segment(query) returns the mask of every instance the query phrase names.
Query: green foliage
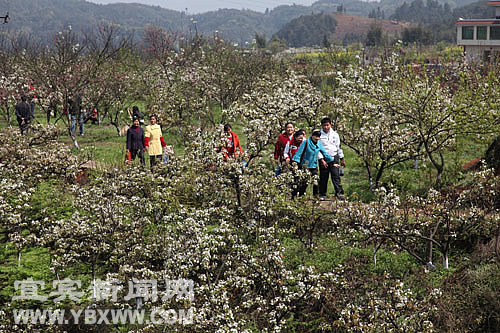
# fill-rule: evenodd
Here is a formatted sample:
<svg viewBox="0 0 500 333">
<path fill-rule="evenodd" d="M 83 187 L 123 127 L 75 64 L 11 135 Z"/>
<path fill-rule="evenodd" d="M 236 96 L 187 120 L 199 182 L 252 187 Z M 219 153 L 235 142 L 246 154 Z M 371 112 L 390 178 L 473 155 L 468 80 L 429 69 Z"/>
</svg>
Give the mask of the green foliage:
<svg viewBox="0 0 500 333">
<path fill-rule="evenodd" d="M 263 35 L 261 35 L 257 33 L 255 35 L 256 44 L 258 48 L 262 49 L 266 47 L 266 37 Z"/>
<path fill-rule="evenodd" d="M 301 16 L 301 17 L 294 19 L 288 23 L 279 31 L 276 34 L 279 38 L 284 39 L 289 47 L 314 46 L 324 45 L 324 39 L 328 39 L 332 34 L 334 34 L 337 23 L 333 16 L 326 14 L 315 14 L 313 15 Z"/>
<path fill-rule="evenodd" d="M 374 24 L 370 27 L 370 29 L 367 33 L 366 42 L 366 46 L 382 46 L 384 43 L 382 31 L 382 27 L 380 25 Z"/>
<path fill-rule="evenodd" d="M 416 27 L 411 27 L 403 29 L 401 40 L 406 45 L 413 43 L 420 45 L 429 45 L 433 43 L 432 30 L 429 28 L 425 28 L 422 26 L 418 26 Z"/>
<path fill-rule="evenodd" d="M 467 266 L 463 271 L 449 277 L 446 281 L 442 299 L 440 301 L 441 315 L 439 319 L 439 324 L 444 330 L 457 331 L 493 332 L 500 326 L 500 304 L 498 296 L 500 292 L 500 268 L 498 264 L 494 263 L 476 263 Z M 456 295 L 461 295 L 457 299 Z"/>
</svg>

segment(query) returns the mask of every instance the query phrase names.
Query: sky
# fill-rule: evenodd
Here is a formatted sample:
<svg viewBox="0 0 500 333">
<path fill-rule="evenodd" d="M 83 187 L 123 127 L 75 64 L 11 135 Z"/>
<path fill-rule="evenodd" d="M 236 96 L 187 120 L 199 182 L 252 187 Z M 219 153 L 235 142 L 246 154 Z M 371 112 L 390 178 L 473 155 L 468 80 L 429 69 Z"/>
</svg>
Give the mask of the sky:
<svg viewBox="0 0 500 333">
<path fill-rule="evenodd" d="M 186 11 L 191 14 L 196 14 L 209 11 L 214 11 L 220 8 L 251 9 L 256 11 L 263 12 L 268 8 L 271 9 L 280 5 L 291 5 L 296 4 L 309 6 L 317 0 L 87 0 L 87 1 L 100 4 L 119 3 L 142 3 L 142 4 L 158 6 L 179 11 Z"/>
</svg>

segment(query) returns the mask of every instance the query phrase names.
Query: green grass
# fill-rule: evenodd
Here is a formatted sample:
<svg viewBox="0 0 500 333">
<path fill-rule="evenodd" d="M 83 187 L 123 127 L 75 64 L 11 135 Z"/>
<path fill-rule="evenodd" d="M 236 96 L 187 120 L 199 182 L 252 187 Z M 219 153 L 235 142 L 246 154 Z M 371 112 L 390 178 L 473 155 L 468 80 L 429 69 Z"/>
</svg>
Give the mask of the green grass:
<svg viewBox="0 0 500 333">
<path fill-rule="evenodd" d="M 50 260 L 48 250 L 43 248 L 29 248 L 22 251 L 20 257 L 21 261 L 18 261 L 18 256 L 17 251 L 11 243 L 6 243 L 5 239 L 1 242 L 0 251 L 0 262 L 3 262 L 0 266 L 0 302 L 4 304 L 11 302 L 13 295 L 20 295 L 20 292 L 15 290 L 15 281 L 21 281 L 30 278 L 36 281 L 45 281 L 45 286 L 44 291 L 51 289 L 51 281 L 55 279 L 55 275 L 50 270 Z M 43 295 L 43 292 L 38 293 Z"/>
<path fill-rule="evenodd" d="M 375 273 L 382 274 L 389 271 L 394 276 L 402 278 L 405 276 L 413 269 L 420 266 L 416 260 L 405 252 L 395 252 L 386 250 L 382 247 L 377 253 L 377 267 L 374 266 L 373 257 L 373 246 L 362 248 L 349 245 L 334 237 L 326 236 L 317 236 L 314 249 L 309 253 L 298 239 L 287 238 L 283 241 L 285 248 L 285 259 L 288 265 L 293 268 L 301 264 L 313 266 L 320 272 L 326 273 L 334 271 L 339 265 L 348 266 L 354 261 L 362 266 L 362 270 L 368 273 Z"/>
</svg>

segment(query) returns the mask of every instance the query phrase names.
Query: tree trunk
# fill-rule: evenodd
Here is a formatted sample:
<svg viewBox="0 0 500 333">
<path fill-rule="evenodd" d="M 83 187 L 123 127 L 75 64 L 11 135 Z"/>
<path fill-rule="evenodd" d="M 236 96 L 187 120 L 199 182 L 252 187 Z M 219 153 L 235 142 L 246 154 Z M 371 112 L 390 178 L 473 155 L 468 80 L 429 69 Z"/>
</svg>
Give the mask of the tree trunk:
<svg viewBox="0 0 500 333">
<path fill-rule="evenodd" d="M 93 281 L 92 292 L 92 300 L 96 301 L 96 289 L 95 268 L 95 264 L 93 261 L 92 266 L 92 277 Z"/>
<path fill-rule="evenodd" d="M 71 139 L 75 148 L 78 150 L 80 150 L 80 148 L 75 135 L 71 132 L 71 126 L 68 126 L 68 132 Z"/>
<path fill-rule="evenodd" d="M 113 121 L 110 123 L 114 126 L 117 131 L 118 136 L 122 136 L 120 128 L 118 123 L 117 123 Z"/>
<path fill-rule="evenodd" d="M 442 175 L 444 168 L 444 162 L 445 164 L 444 158 L 441 152 L 437 153 L 439 154 L 439 161 L 435 159 L 433 154 L 427 150 L 427 146 L 426 145 L 427 154 L 431 162 L 435 168 L 437 172 L 436 178 L 435 181 L 435 188 L 440 188 L 442 184 Z"/>
<path fill-rule="evenodd" d="M 384 243 L 386 239 L 385 238 L 383 239 L 382 240 L 379 245 L 374 248 L 373 253 L 374 268 L 378 267 L 377 266 L 377 253 L 380 248 Z"/>
<path fill-rule="evenodd" d="M 7 107 L 7 123 L 10 128 L 11 126 L 11 116 L 10 109 L 11 108 Z"/>
<path fill-rule="evenodd" d="M 370 191 L 373 191 L 375 189 L 373 181 L 373 179 L 370 166 L 368 162 L 365 161 L 365 167 L 367 171 L 369 183 L 369 187 Z"/>
<path fill-rule="evenodd" d="M 235 175 L 234 180 L 234 184 L 236 192 L 237 197 L 238 207 L 240 207 L 242 206 L 241 201 L 241 191 L 239 181 L 239 176 L 237 175 Z"/>
<path fill-rule="evenodd" d="M 448 255 L 447 251 L 443 253 L 443 268 L 448 270 L 449 268 Z"/>
<path fill-rule="evenodd" d="M 429 248 L 428 259 L 428 263 L 432 265 L 433 263 L 433 242 L 431 241 L 429 241 Z"/>
<path fill-rule="evenodd" d="M 435 182 L 435 186 L 436 188 L 440 188 L 442 185 L 442 178 L 443 168 L 441 167 L 442 168 L 437 168 L 437 173 Z"/>
<path fill-rule="evenodd" d="M 387 165 L 387 163 L 386 161 L 382 161 L 382 162 L 379 168 L 378 168 L 376 177 L 375 182 L 375 188 L 378 188 L 380 180 L 386 165 Z"/>
</svg>

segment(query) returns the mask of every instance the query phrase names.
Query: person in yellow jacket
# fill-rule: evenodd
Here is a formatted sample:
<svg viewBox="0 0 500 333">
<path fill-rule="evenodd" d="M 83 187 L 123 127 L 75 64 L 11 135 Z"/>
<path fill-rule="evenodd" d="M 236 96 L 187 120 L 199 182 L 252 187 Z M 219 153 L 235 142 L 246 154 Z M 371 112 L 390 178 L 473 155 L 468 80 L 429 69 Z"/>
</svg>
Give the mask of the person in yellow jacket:
<svg viewBox="0 0 500 333">
<path fill-rule="evenodd" d="M 162 135 L 161 127 L 157 123 L 157 116 L 154 114 L 150 116 L 150 125 L 146 126 L 145 135 L 145 150 L 147 151 L 150 158 L 150 162 L 151 170 L 157 161 L 157 159 L 161 161 L 162 157 L 163 151 L 162 147 L 166 147 L 166 144 Z"/>
</svg>

